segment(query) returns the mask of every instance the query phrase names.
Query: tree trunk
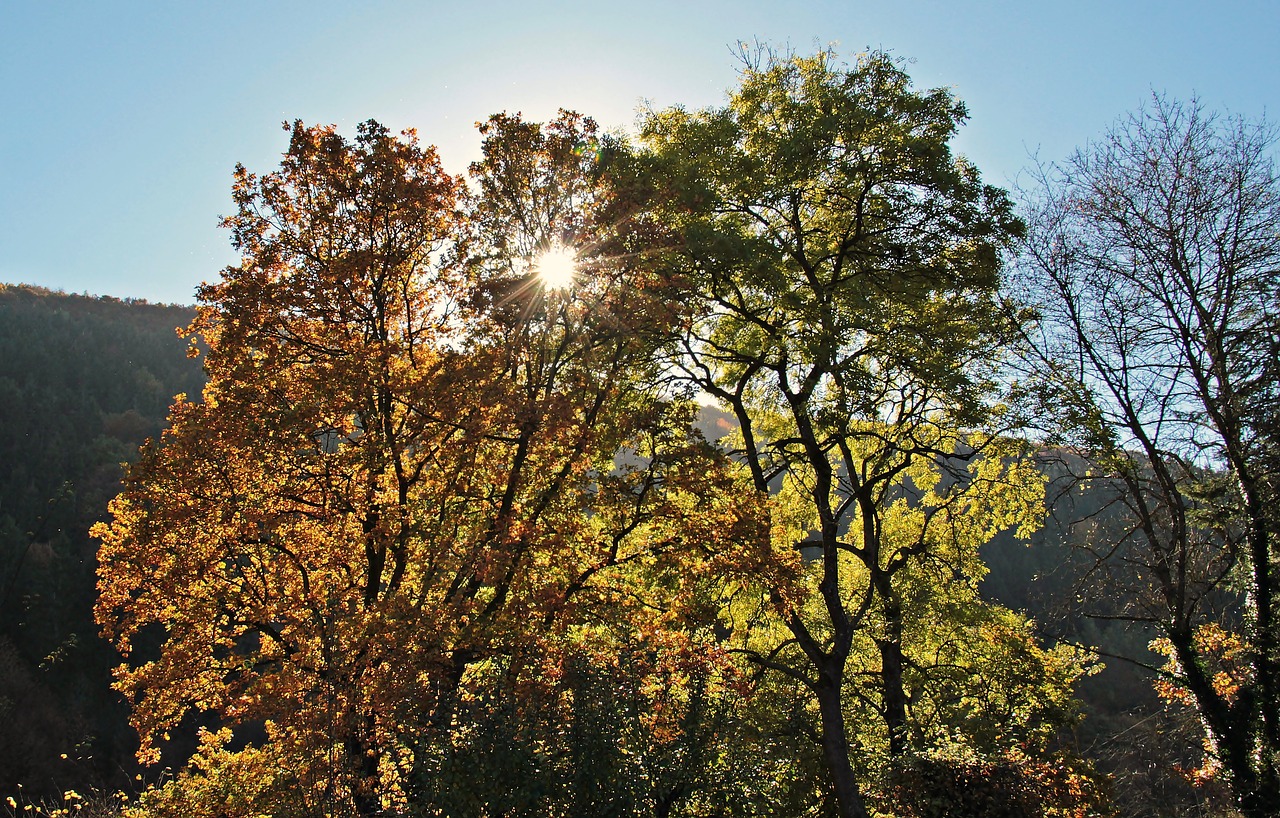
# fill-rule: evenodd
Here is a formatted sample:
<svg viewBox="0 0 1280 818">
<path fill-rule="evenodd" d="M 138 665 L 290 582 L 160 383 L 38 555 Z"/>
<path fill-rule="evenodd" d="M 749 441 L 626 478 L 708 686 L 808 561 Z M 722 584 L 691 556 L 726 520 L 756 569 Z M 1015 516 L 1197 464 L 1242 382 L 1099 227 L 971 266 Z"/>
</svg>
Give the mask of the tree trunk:
<svg viewBox="0 0 1280 818">
<path fill-rule="evenodd" d="M 841 818 L 870 818 L 851 766 L 848 742 L 841 700 L 841 674 L 824 672 L 819 687 L 814 691 L 819 702 L 822 730 L 822 742 L 824 755 L 831 778 Z"/>
<path fill-rule="evenodd" d="M 346 742 L 346 750 L 353 775 L 352 799 L 357 816 L 372 816 L 380 811 L 381 805 L 377 790 L 378 778 L 378 763 L 377 754 L 365 739 L 359 735 L 351 735 Z M 373 719 L 370 716 L 365 719 L 367 730 Z"/>
<path fill-rule="evenodd" d="M 889 741 L 889 752 L 892 757 L 898 757 L 906 753 L 907 743 L 906 697 L 903 685 L 903 670 L 904 662 L 901 643 L 888 639 L 878 641 L 882 664 L 883 701 Z"/>
<path fill-rule="evenodd" d="M 885 599 L 882 609 L 885 620 L 885 635 L 876 641 L 881 658 L 881 679 L 885 717 L 888 734 L 890 755 L 895 758 L 905 754 L 907 747 L 907 699 L 904 682 L 905 661 L 902 643 L 902 615 L 900 606 L 892 598 L 893 590 L 887 578 L 882 584 L 881 596 Z"/>
</svg>

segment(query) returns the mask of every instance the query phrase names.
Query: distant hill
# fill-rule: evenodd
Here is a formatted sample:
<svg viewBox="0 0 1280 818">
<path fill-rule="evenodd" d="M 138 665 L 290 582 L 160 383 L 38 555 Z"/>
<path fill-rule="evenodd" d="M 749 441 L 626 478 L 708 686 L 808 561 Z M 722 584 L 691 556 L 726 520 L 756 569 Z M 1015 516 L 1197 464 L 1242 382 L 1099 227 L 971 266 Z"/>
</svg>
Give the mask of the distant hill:
<svg viewBox="0 0 1280 818">
<path fill-rule="evenodd" d="M 122 462 L 133 458 L 141 441 L 160 433 L 175 393 L 199 396 L 204 379 L 199 363 L 186 357 L 186 342 L 174 331 L 194 318 L 193 308 L 56 292 L 32 286 L 0 284 L 0 723 L 6 725 L 0 747 L 0 794 L 12 793 L 20 782 L 31 797 L 75 787 L 110 786 L 131 765 L 134 742 L 123 705 L 109 687 L 115 653 L 97 637 L 91 614 L 95 593 L 95 544 L 88 538 L 88 526 L 105 516 L 106 503 L 118 491 Z"/>
<path fill-rule="evenodd" d="M 1188 709 L 1169 707 L 1156 696 L 1152 672 L 1121 656 L 1157 665 L 1163 662 L 1146 647 L 1157 635 L 1151 627 L 1128 621 L 1088 615 L 1105 609 L 1096 561 L 1089 550 L 1124 539 L 1124 505 L 1115 502 L 1115 488 L 1103 480 L 1081 484 L 1068 475 L 1084 473 L 1086 463 L 1067 449 L 1040 453 L 1041 466 L 1050 480 L 1047 490 L 1049 512 L 1043 527 L 1026 543 L 1005 531 L 983 546 L 981 554 L 990 572 L 979 586 L 984 597 L 1034 617 L 1039 631 L 1047 640 L 1079 643 L 1099 651 L 1103 658 L 1102 672 L 1082 680 L 1077 689 L 1085 718 L 1073 735 L 1079 752 L 1113 777 L 1113 803 L 1125 817 L 1200 815 L 1206 798 L 1177 768 L 1193 769 L 1201 763 L 1199 728 Z"/>
</svg>

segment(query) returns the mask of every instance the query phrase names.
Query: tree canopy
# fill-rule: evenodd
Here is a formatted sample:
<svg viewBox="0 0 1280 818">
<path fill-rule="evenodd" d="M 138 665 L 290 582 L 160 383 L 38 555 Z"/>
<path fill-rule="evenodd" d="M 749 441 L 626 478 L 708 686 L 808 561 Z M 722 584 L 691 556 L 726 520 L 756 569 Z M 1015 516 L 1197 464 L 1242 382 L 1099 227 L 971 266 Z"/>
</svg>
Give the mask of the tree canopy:
<svg viewBox="0 0 1280 818">
<path fill-rule="evenodd" d="M 1004 191 L 983 184 L 975 168 L 948 146 L 966 112 L 947 90 L 916 91 L 900 66 L 884 53 L 863 54 L 853 66 L 840 66 L 832 54 L 784 58 L 765 52 L 747 70 L 727 106 L 692 113 L 678 108 L 652 113 L 642 127 L 642 173 L 647 174 L 659 222 L 671 232 L 658 264 L 677 285 L 691 313 L 665 348 L 684 378 L 731 410 L 739 430 L 730 447 L 761 495 L 776 493 L 771 518 L 775 553 L 811 547 L 817 561 L 802 580 L 766 585 L 782 634 L 762 644 L 750 636 L 741 650 L 759 667 L 783 673 L 800 684 L 819 706 L 821 743 L 841 815 L 867 816 L 865 773 L 881 757 L 896 759 L 933 749 L 919 734 L 939 667 L 955 662 L 912 642 L 978 601 L 970 585 L 982 575 L 976 547 L 1005 527 L 1035 527 L 1042 490 L 1008 441 L 993 435 L 1002 425 L 995 367 L 1016 334 L 1018 317 L 1001 302 L 1002 257 L 1023 230 Z M 852 723 L 881 725 L 853 739 Z"/>
<path fill-rule="evenodd" d="M 530 685 L 570 647 L 591 656 L 593 644 L 648 643 L 715 662 L 714 650 L 696 647 L 696 628 L 659 627 L 696 602 L 694 564 L 754 538 L 752 505 L 729 501 L 736 481 L 726 459 L 696 437 L 682 402 L 636 384 L 654 382 L 656 364 L 624 322 L 643 308 L 644 290 L 622 265 L 596 264 L 592 281 L 570 300 L 537 285 L 528 256 L 513 257 L 490 225 L 546 206 L 536 190 L 529 199 L 467 198 L 460 181 L 443 174 L 433 151 L 369 122 L 350 143 L 331 129 L 295 125 L 281 170 L 262 176 L 237 170 L 237 214 L 226 220 L 244 260 L 205 290 L 192 334 L 208 345 L 203 402 L 174 404 L 169 431 L 131 469 L 109 526 L 102 526 L 100 622 L 125 654 L 149 625 L 166 628 L 159 655 L 121 668 L 119 688 L 131 698 L 146 757 L 159 760 L 166 734 L 192 714 L 207 713 L 229 728 L 262 725 L 267 742 L 255 756 L 238 755 L 233 767 L 288 770 L 259 800 L 302 796 L 302 808 L 371 811 L 404 802 L 408 770 L 449 734 L 459 705 L 491 684 Z M 548 130 L 496 117 L 473 175 L 507 193 L 525 193 L 528 174 L 552 179 L 541 195 L 565 195 L 566 227 L 598 217 L 561 182 L 592 183 L 553 140 L 591 126 L 568 114 Z M 205 733 L 204 772 L 238 736 L 227 728 Z M 154 795 L 154 806 L 190 810 L 180 787 Z M 513 150 L 526 165 L 506 162 Z"/>
</svg>

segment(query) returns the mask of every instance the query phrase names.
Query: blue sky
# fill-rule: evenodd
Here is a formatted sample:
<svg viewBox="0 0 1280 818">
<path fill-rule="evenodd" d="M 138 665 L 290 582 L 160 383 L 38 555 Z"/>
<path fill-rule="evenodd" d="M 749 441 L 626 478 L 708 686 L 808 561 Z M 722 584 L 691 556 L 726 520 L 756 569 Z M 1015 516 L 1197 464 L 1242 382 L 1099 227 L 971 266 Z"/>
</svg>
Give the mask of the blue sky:
<svg viewBox="0 0 1280 818">
<path fill-rule="evenodd" d="M 1063 157 L 1156 91 L 1184 98 L 1196 93 L 1207 107 L 1255 117 L 1280 111 L 1280 3 L 1155 0 L 977 2 L 924 0 L 819 2 L 697 2 L 585 3 L 283 0 L 160 1 L 0 0 L 0 282 L 190 304 L 195 287 L 235 259 L 217 218 L 230 210 L 230 174 L 237 160 L 260 172 L 273 168 L 286 144 L 282 120 L 334 123 L 351 135 L 357 122 L 374 117 L 395 129 L 416 127 L 423 141 L 438 145 L 446 168 L 459 173 L 479 152 L 474 123 L 502 109 L 545 120 L 560 106 L 591 114 L 607 128 L 630 128 L 641 105 L 702 107 L 719 103 L 735 81 L 734 43 L 756 39 L 807 53 L 832 42 L 848 56 L 872 46 L 911 60 L 910 71 L 918 87 L 950 86 L 969 107 L 970 120 L 956 144 L 992 182 L 1008 185 L 1036 153 L 1046 161 Z"/>
</svg>

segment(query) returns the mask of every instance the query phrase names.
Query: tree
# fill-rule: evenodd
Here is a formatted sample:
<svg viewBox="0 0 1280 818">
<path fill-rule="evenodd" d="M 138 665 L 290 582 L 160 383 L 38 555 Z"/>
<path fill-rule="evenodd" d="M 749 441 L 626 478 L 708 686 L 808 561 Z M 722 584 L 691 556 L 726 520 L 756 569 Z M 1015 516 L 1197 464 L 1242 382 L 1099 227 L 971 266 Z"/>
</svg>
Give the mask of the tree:
<svg viewBox="0 0 1280 818">
<path fill-rule="evenodd" d="M 1273 457 L 1278 383 L 1275 369 L 1280 279 L 1280 181 L 1274 167 L 1275 130 L 1264 122 L 1214 116 L 1199 105 L 1155 97 L 1149 106 L 1121 120 L 1102 137 L 1057 166 L 1042 167 L 1027 202 L 1031 228 L 1021 261 L 1026 287 L 1044 312 L 1035 340 L 1036 365 L 1059 424 L 1089 461 L 1082 487 L 1106 494 L 1122 525 L 1116 536 L 1096 540 L 1097 575 L 1108 583 L 1093 597 L 1122 603 L 1095 606 L 1093 613 L 1155 627 L 1167 664 L 1152 668 L 1164 693 L 1193 706 L 1204 728 L 1210 768 L 1220 768 L 1246 816 L 1274 815 L 1280 807 L 1280 697 L 1276 622 L 1277 474 Z"/>
<path fill-rule="evenodd" d="M 664 815 L 713 784 L 697 762 L 716 744 L 699 710 L 725 706 L 724 685 L 734 675 L 714 641 L 705 589 L 717 576 L 750 570 L 740 558 L 760 539 L 754 504 L 738 500 L 738 480 L 726 459 L 692 431 L 694 405 L 665 376 L 650 339 L 677 314 L 653 287 L 656 278 L 627 250 L 629 204 L 615 189 L 610 167 L 617 147 L 588 119 L 565 111 L 543 126 L 509 114 L 496 114 L 481 126 L 484 157 L 469 168 L 475 191 L 458 257 L 481 320 L 471 331 L 497 353 L 513 414 L 498 440 L 511 449 L 515 506 L 535 515 L 550 502 L 544 542 L 527 537 L 541 568 L 524 576 L 527 593 L 555 603 L 533 611 L 536 643 L 468 676 L 467 728 L 419 754 L 434 760 L 416 771 L 417 790 L 427 805 L 443 801 L 461 812 L 628 814 L 637 809 Z M 571 283 L 544 280 L 539 268 L 548 253 L 573 258 Z M 568 435 L 555 427 L 567 421 L 577 425 Z M 514 617 L 528 616 L 529 608 L 514 606 Z"/>
<path fill-rule="evenodd" d="M 732 450 L 760 496 L 781 492 L 771 507 L 776 562 L 794 566 L 765 587 L 786 634 L 765 650 L 745 648 L 757 666 L 779 672 L 798 682 L 817 703 L 824 756 L 841 816 L 868 815 L 850 744 L 848 697 L 865 694 L 882 727 L 882 744 L 890 758 L 909 752 L 917 657 L 909 656 L 909 591 L 928 570 L 963 581 L 977 574 L 975 537 L 1021 521 L 1040 498 L 1008 473 L 1005 443 L 988 433 L 1000 423 L 991 363 L 1004 356 L 1016 329 L 1000 299 L 1001 254 L 1022 231 L 1005 192 L 982 184 L 975 167 L 950 152 L 949 143 L 966 112 L 947 90 L 916 92 L 902 69 L 884 53 L 865 54 L 851 67 L 838 67 L 832 54 L 783 58 L 765 52 L 750 61 L 727 107 L 691 113 L 679 108 L 652 113 L 643 125 L 641 166 L 649 175 L 657 223 L 669 229 L 667 248 L 654 260 L 689 309 L 669 348 L 671 365 L 733 414 L 741 432 Z M 851 657 L 860 638 L 872 642 L 874 661 L 856 667 L 867 683 L 851 692 Z M 820 552 L 814 572 L 799 572 L 795 551 L 801 544 Z"/>
<path fill-rule="evenodd" d="M 111 507 L 114 522 L 101 527 L 99 623 L 127 658 L 143 629 L 161 624 L 165 632 L 158 657 L 120 668 L 118 687 L 130 698 L 145 760 L 160 760 L 158 743 L 190 713 L 211 713 L 230 724 L 266 724 L 274 760 L 286 759 L 301 783 L 299 807 L 374 801 L 388 726 L 377 719 L 421 684 L 417 677 L 439 645 L 414 642 L 404 615 L 423 603 L 428 509 L 449 509 L 439 491 L 466 461 L 441 444 L 475 439 L 476 418 L 444 384 L 466 381 L 466 371 L 440 347 L 450 324 L 449 277 L 431 261 L 451 237 L 460 182 L 443 173 L 433 152 L 368 122 L 352 145 L 331 129 L 294 124 L 281 170 L 259 177 L 237 167 L 234 191 L 238 212 L 224 221 L 244 259 L 199 293 L 203 305 L 190 332 L 208 345 L 203 403 L 178 398 L 162 441 L 146 448 Z M 415 648 L 422 652 L 406 662 L 399 651 Z"/>
<path fill-rule="evenodd" d="M 204 402 L 177 401 L 163 440 L 146 448 L 96 535 L 102 538 L 98 622 L 130 661 L 118 670 L 118 688 L 130 697 L 147 760 L 158 760 L 170 729 L 193 720 L 209 726 L 183 775 L 145 796 L 143 807 L 159 814 L 294 812 L 372 812 L 402 807 L 413 794 L 412 766 L 453 735 L 461 702 L 533 684 L 555 657 L 643 634 L 654 646 L 673 643 L 715 664 L 696 627 L 666 628 L 688 610 L 702 573 L 688 567 L 757 534 L 750 506 L 730 502 L 736 482 L 726 460 L 692 432 L 688 405 L 653 387 L 653 355 L 620 319 L 644 314 L 647 297 L 623 264 L 584 264 L 580 287 L 564 294 L 539 284 L 530 254 L 568 224 L 589 233 L 609 192 L 591 174 L 600 158 L 558 149 L 586 144 L 590 124 L 569 113 L 546 129 L 503 116 L 490 123 L 474 201 L 410 132 L 398 137 L 369 122 L 350 143 L 331 128 L 294 125 L 280 170 L 261 176 L 237 169 L 236 214 L 225 220 L 243 260 L 203 290 L 192 337 L 207 346 Z M 522 209 L 526 169 L 554 181 L 533 194 L 560 197 L 570 180 L 597 198 L 535 201 L 566 206 L 560 211 Z M 163 628 L 158 656 L 129 655 L 140 635 Z M 516 256 L 504 213 L 531 217 Z"/>
</svg>

